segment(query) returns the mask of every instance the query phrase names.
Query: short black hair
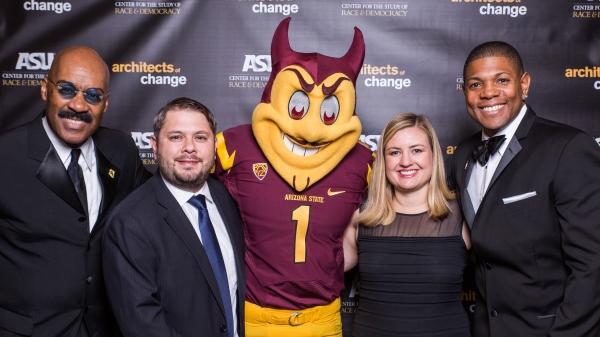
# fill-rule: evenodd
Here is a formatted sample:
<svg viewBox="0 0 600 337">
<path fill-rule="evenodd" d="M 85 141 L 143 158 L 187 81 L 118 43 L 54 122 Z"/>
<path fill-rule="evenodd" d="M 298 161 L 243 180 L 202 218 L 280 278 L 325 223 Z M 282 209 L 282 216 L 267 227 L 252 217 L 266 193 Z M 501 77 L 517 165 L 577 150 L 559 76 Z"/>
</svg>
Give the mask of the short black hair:
<svg viewBox="0 0 600 337">
<path fill-rule="evenodd" d="M 167 112 L 173 110 L 178 110 L 176 111 L 184 110 L 197 111 L 201 113 L 205 116 L 214 135 L 216 135 L 216 131 L 217 125 L 214 117 L 210 110 L 202 104 L 192 99 L 185 97 L 181 97 L 173 100 L 169 102 L 162 108 L 159 111 L 156 115 L 153 123 L 154 135 L 157 137 L 164 124 L 165 117 Z"/>
<path fill-rule="evenodd" d="M 466 70 L 469 64 L 479 59 L 491 57 L 502 57 L 506 58 L 510 61 L 517 71 L 518 75 L 522 75 L 524 71 L 522 60 L 517 50 L 511 45 L 502 41 L 490 41 L 479 45 L 472 50 L 466 60 L 463 69 L 463 78 L 466 82 Z"/>
</svg>

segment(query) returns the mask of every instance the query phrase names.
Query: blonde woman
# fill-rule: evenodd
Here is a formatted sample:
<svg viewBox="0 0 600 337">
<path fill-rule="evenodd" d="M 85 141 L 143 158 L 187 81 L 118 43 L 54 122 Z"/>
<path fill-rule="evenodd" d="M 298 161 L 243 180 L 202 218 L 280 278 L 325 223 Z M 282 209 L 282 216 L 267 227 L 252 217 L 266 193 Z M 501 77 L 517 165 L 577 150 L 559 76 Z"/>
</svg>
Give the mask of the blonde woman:
<svg viewBox="0 0 600 337">
<path fill-rule="evenodd" d="M 468 319 L 461 303 L 460 293 L 470 245 L 469 232 L 464 223 L 453 193 L 447 188 L 442 154 L 436 134 L 426 117 L 405 112 L 393 118 L 384 129 L 380 139 L 368 198 L 361 211 L 356 213 L 345 234 L 345 269 L 349 270 L 359 263 L 360 297 L 353 328 L 353 336 L 470 336 Z"/>
</svg>

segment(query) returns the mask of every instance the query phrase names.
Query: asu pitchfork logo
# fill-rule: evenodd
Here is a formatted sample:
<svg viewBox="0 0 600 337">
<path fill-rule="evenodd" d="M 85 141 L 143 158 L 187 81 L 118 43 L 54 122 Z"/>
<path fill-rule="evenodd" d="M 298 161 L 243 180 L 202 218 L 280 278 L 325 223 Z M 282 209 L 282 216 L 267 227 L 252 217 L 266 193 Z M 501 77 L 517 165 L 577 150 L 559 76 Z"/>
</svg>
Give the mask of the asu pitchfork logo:
<svg viewBox="0 0 600 337">
<path fill-rule="evenodd" d="M 267 163 L 257 163 L 253 164 L 253 171 L 255 175 L 258 179 L 262 181 L 266 175 L 268 170 L 268 166 Z"/>
</svg>

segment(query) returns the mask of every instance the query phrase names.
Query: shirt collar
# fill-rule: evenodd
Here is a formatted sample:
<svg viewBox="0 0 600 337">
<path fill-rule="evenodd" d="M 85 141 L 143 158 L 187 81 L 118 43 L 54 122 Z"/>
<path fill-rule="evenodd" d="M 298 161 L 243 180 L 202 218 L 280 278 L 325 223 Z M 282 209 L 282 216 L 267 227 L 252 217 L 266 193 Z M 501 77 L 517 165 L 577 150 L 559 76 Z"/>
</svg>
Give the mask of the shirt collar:
<svg viewBox="0 0 600 337">
<path fill-rule="evenodd" d="M 67 166 L 69 163 L 66 161 L 70 161 L 70 157 L 72 148 L 59 138 L 50 127 L 47 121 L 46 117 L 42 117 L 42 123 L 47 135 L 64 165 Z M 96 163 L 96 159 L 94 149 L 94 143 L 92 137 L 89 137 L 80 147 L 85 165 L 88 166 L 82 169 L 92 170 Z"/>
<path fill-rule="evenodd" d="M 210 190 L 206 181 L 203 186 L 198 191 L 194 193 L 183 190 L 175 186 L 169 182 L 161 175 L 163 181 L 169 190 L 175 198 L 180 206 L 182 206 L 188 202 L 190 198 L 196 195 L 200 194 L 204 195 L 207 202 L 213 203 L 212 197 L 210 193 Z"/>
<path fill-rule="evenodd" d="M 512 121 L 506 126 L 495 134 L 495 136 L 503 135 L 506 137 L 506 141 L 504 141 L 498 150 L 498 151 L 502 156 L 510 141 L 516 132 L 517 129 L 525 115 L 527 110 L 527 106 L 528 105 L 524 104 L 516 118 Z M 488 137 L 482 129 L 482 140 L 486 140 L 491 137 Z"/>
</svg>

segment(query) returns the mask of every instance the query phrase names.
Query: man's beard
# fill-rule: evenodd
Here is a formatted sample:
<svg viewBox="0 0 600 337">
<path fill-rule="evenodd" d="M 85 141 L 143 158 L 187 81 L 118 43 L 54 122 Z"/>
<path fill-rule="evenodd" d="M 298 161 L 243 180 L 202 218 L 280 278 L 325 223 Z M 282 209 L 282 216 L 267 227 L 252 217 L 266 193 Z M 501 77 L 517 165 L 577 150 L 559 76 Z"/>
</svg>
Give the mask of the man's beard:
<svg viewBox="0 0 600 337">
<path fill-rule="evenodd" d="M 182 173 L 176 171 L 174 165 L 175 161 L 179 160 L 184 158 L 177 158 L 172 162 L 159 156 L 157 156 L 158 169 L 163 178 L 173 185 L 184 190 L 191 191 L 196 191 L 200 189 L 207 180 L 211 170 L 215 162 L 214 156 L 206 163 L 209 165 L 204 165 L 205 162 L 200 160 L 197 156 L 186 156 L 185 159 L 193 160 L 197 160 L 200 165 L 202 165 L 200 172 L 196 173 L 189 171 L 185 171 Z"/>
</svg>

